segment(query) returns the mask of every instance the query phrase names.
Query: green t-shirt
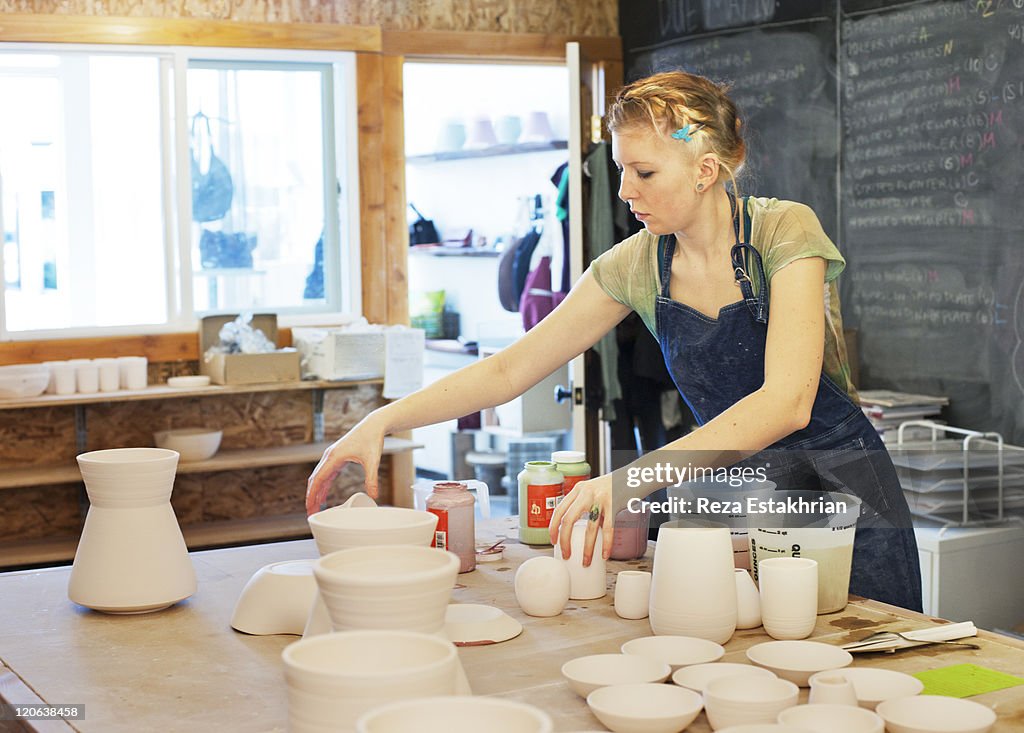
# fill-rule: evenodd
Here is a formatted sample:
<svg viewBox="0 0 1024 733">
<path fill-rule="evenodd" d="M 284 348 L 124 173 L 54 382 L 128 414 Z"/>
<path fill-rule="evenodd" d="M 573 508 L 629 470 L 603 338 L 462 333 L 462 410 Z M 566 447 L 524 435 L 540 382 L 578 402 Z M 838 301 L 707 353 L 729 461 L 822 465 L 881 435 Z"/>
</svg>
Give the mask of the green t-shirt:
<svg viewBox="0 0 1024 733">
<path fill-rule="evenodd" d="M 747 202 L 752 226 L 751 242 L 761 256 L 769 285 L 774 274 L 796 259 L 821 256 L 826 262 L 825 286 L 823 290 L 825 333 L 823 372 L 858 403 L 857 393 L 850 377 L 850 368 L 845 345 L 836 279 L 845 267 L 845 260 L 823 230 L 813 210 L 803 204 L 771 198 L 751 198 Z M 591 269 L 598 283 L 611 298 L 635 310 L 656 339 L 655 302 L 661 290 L 658 255 L 658 237 L 643 230 L 614 246 L 591 264 Z"/>
</svg>

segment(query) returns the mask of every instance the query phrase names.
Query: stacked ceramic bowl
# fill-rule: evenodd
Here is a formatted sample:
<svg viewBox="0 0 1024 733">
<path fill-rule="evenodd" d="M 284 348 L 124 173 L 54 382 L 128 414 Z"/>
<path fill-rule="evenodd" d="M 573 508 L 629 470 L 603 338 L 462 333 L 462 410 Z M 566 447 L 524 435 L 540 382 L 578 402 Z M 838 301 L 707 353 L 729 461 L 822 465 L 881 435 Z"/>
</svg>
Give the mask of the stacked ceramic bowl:
<svg viewBox="0 0 1024 733">
<path fill-rule="evenodd" d="M 26 364 L 18 365 L 0 366 L 0 399 L 12 399 L 34 397 L 40 395 L 45 391 L 50 380 L 50 367 L 44 364 Z"/>
<path fill-rule="evenodd" d="M 446 610 L 459 568 L 459 558 L 452 553 L 434 548 L 408 545 L 382 545 L 353 548 L 324 555 L 314 566 L 314 574 L 335 630 L 360 629 L 401 629 L 437 633 L 443 631 Z"/>
<path fill-rule="evenodd" d="M 289 645 L 283 652 L 289 703 L 289 729 L 295 733 L 325 733 L 341 730 L 352 730 L 359 716 L 384 703 L 411 698 L 454 694 L 457 653 L 453 645 L 437 636 L 418 632 L 365 630 L 332 633 Z"/>
<path fill-rule="evenodd" d="M 781 711 L 798 704 L 799 688 L 787 680 L 769 677 L 742 675 L 722 677 L 712 681 L 706 686 L 703 697 L 706 715 L 713 730 L 748 724 L 775 723 Z"/>
<path fill-rule="evenodd" d="M 356 726 L 357 733 L 407 733 L 412 730 L 421 733 L 478 733 L 483 730 L 492 733 L 550 733 L 553 729 L 552 721 L 546 713 L 530 705 L 513 701 L 483 697 L 452 696 L 437 698 L 423 698 L 394 703 L 377 708 L 360 718 Z"/>
</svg>

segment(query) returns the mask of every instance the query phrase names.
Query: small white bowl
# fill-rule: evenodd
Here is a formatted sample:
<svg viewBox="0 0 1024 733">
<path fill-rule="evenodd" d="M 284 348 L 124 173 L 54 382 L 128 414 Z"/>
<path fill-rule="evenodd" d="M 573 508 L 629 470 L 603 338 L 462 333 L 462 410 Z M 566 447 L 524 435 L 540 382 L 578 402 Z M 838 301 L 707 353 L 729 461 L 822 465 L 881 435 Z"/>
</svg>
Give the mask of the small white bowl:
<svg viewBox="0 0 1024 733">
<path fill-rule="evenodd" d="M 685 688 L 661 684 L 638 683 L 606 686 L 595 690 L 587 696 L 587 704 L 601 722 L 616 733 L 677 733 L 685 728 L 697 717 L 703 706 L 702 696 Z"/>
<path fill-rule="evenodd" d="M 622 644 L 621 651 L 625 654 L 635 654 L 652 658 L 669 664 L 673 672 L 682 667 L 687 666 L 715 662 L 725 654 L 725 648 L 714 642 L 700 638 L 685 636 L 662 635 L 637 638 Z"/>
<path fill-rule="evenodd" d="M 798 640 L 784 640 L 761 643 L 750 647 L 746 653 L 747 658 L 753 663 L 770 670 L 779 677 L 790 681 L 802 687 L 809 687 L 809 677 L 816 672 L 837 669 L 848 666 L 852 661 L 852 655 L 847 651 L 835 646 L 818 642 Z"/>
<path fill-rule="evenodd" d="M 157 447 L 178 452 L 182 463 L 206 460 L 215 455 L 220 445 L 223 431 L 204 428 L 185 428 L 160 431 L 154 433 L 154 440 Z"/>
<path fill-rule="evenodd" d="M 730 676 L 749 675 L 760 677 L 776 678 L 775 674 L 769 670 L 754 665 L 728 662 L 714 662 L 683 667 L 675 671 L 672 675 L 672 683 L 702 693 L 712 680 Z"/>
<path fill-rule="evenodd" d="M 46 389 L 50 380 L 50 366 L 43 364 L 26 364 L 24 365 L 16 365 L 0 366 L 0 399 L 11 399 L 35 397 L 41 395 Z"/>
<path fill-rule="evenodd" d="M 431 544 L 438 519 L 434 513 L 401 507 L 344 505 L 332 507 L 308 516 L 308 522 L 320 553 L 324 555 L 343 549 L 369 545 L 388 545 L 405 544 L 427 546 Z"/>
<path fill-rule="evenodd" d="M 255 635 L 291 634 L 302 635 L 310 608 L 317 594 L 317 586 L 312 570 L 315 560 L 300 560 L 275 563 L 262 567 L 252 576 L 243 589 L 235 606 L 230 625 L 239 632 Z"/>
<path fill-rule="evenodd" d="M 759 723 L 774 723 L 782 711 L 797 704 L 799 697 L 799 689 L 796 684 L 784 679 L 746 676 L 729 676 L 710 681 L 704 692 L 705 713 L 713 730 L 736 725 Z"/>
<path fill-rule="evenodd" d="M 211 381 L 209 376 L 203 375 L 191 375 L 189 376 L 183 376 L 171 377 L 167 379 L 167 386 L 174 388 L 196 388 L 209 386 Z"/>
<path fill-rule="evenodd" d="M 827 733 L 884 733 L 885 723 L 877 714 L 864 708 L 841 704 L 811 704 L 809 705 L 798 705 L 782 711 L 778 717 L 778 722 L 813 731 L 827 731 Z"/>
<path fill-rule="evenodd" d="M 576 658 L 565 663 L 561 669 L 561 673 L 567 680 L 570 688 L 579 695 L 585 698 L 596 689 L 607 686 L 635 683 L 663 683 L 669 676 L 671 672 L 669 665 L 643 656 L 628 654 L 596 654 Z"/>
<path fill-rule="evenodd" d="M 996 713 L 989 707 L 972 701 L 935 695 L 920 695 L 886 700 L 880 703 L 875 711 L 884 720 L 888 733 L 987 733 L 996 722 Z"/>
<path fill-rule="evenodd" d="M 867 667 L 849 667 L 838 670 L 827 670 L 810 677 L 811 684 L 818 674 L 840 674 L 852 684 L 860 706 L 874 711 L 879 703 L 888 699 L 918 695 L 924 688 L 923 682 L 915 677 L 904 673 L 886 669 Z"/>
<path fill-rule="evenodd" d="M 810 729 L 779 723 L 764 723 L 762 724 L 749 724 L 734 726 L 720 729 L 715 733 L 818 733 Z"/>
<path fill-rule="evenodd" d="M 426 697 L 390 703 L 377 707 L 361 716 L 356 723 L 356 733 L 406 733 L 413 730 L 419 733 L 477 733 L 485 730 L 491 733 L 551 733 L 553 725 L 550 715 L 535 707 L 521 702 L 481 696 L 445 696 L 441 697 Z"/>
</svg>

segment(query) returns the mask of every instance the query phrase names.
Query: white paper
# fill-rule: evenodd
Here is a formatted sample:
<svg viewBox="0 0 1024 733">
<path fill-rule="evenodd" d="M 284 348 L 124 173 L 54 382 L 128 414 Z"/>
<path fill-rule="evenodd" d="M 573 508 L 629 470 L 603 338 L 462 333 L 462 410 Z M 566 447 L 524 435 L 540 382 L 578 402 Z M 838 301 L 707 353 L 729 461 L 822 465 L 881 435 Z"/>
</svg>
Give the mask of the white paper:
<svg viewBox="0 0 1024 733">
<path fill-rule="evenodd" d="M 390 328 L 385 331 L 385 357 L 383 395 L 384 399 L 396 399 L 417 390 L 422 386 L 424 362 L 425 332 L 421 329 L 397 328 Z"/>
</svg>

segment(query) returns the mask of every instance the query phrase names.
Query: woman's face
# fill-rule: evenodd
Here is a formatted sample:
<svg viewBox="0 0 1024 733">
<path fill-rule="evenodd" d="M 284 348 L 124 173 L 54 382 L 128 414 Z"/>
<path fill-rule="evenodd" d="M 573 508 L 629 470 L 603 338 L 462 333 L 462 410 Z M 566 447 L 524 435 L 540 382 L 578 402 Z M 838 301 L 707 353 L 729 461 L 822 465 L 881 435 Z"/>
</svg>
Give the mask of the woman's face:
<svg viewBox="0 0 1024 733">
<path fill-rule="evenodd" d="M 612 158 L 620 172 L 619 198 L 627 203 L 633 213 L 651 234 L 660 235 L 685 230 L 692 217 L 696 199 L 695 184 L 698 168 L 694 151 L 687 148 L 695 143 L 660 136 L 652 130 L 636 127 L 612 133 Z"/>
</svg>

